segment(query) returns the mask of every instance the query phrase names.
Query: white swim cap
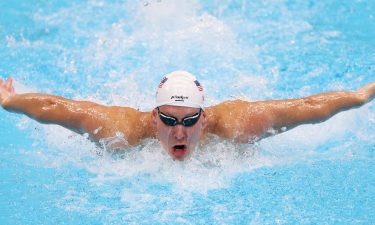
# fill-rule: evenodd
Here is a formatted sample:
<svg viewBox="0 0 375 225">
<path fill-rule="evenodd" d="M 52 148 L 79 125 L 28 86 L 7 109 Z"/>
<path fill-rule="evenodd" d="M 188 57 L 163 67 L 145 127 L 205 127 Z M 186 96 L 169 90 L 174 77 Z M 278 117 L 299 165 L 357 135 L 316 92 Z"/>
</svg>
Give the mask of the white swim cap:
<svg viewBox="0 0 375 225">
<path fill-rule="evenodd" d="M 156 95 L 156 108 L 163 105 L 182 106 L 197 108 L 203 108 L 204 98 L 204 93 L 203 88 L 197 80 L 193 75 L 185 71 L 175 71 L 168 74 L 161 80 Z"/>
</svg>

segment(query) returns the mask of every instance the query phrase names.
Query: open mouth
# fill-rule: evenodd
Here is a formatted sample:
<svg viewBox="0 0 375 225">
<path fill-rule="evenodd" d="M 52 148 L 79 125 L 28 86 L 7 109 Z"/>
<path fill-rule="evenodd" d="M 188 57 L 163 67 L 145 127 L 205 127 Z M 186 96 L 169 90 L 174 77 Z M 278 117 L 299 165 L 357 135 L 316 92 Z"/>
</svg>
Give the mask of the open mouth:
<svg viewBox="0 0 375 225">
<path fill-rule="evenodd" d="M 186 153 L 187 147 L 186 145 L 177 145 L 173 146 L 173 154 L 176 156 L 182 156 Z"/>
</svg>

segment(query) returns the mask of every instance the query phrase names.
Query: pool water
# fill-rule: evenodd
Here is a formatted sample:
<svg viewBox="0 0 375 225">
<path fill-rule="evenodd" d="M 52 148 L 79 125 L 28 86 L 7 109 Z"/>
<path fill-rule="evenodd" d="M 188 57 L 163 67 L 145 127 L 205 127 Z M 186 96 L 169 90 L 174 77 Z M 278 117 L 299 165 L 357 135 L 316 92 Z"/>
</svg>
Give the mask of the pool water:
<svg viewBox="0 0 375 225">
<path fill-rule="evenodd" d="M 204 1 L 160 0 L 138 1 L 112 0 L 37 1 L 0 1 L 0 74 L 1 78 L 14 77 L 17 92 L 36 92 L 49 93 L 75 99 L 85 99 L 103 104 L 129 106 L 144 110 L 151 110 L 154 104 L 155 90 L 163 74 L 179 69 L 187 70 L 196 75 L 206 89 L 206 106 L 230 99 L 258 100 L 296 98 L 326 91 L 346 89 L 355 90 L 375 79 L 375 1 L 322 1 L 274 0 L 258 1 L 222 0 Z M 322 124 L 304 125 L 254 144 L 241 145 L 218 139 L 206 146 L 200 146 L 189 159 L 183 162 L 173 162 L 156 140 L 146 140 L 140 145 L 116 154 L 104 151 L 83 137 L 58 126 L 39 124 L 24 116 L 0 110 L 0 224 L 373 224 L 375 205 L 375 101 L 360 108 L 340 113 Z"/>
</svg>

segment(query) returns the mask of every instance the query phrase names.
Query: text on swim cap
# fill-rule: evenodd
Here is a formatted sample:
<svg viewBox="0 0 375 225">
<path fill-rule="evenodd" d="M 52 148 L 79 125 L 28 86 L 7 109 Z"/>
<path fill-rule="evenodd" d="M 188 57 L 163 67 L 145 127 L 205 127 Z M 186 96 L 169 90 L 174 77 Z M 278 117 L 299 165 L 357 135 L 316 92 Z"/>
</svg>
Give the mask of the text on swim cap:
<svg viewBox="0 0 375 225">
<path fill-rule="evenodd" d="M 178 101 L 185 101 L 183 100 L 188 99 L 188 96 L 184 96 L 180 95 L 182 96 L 176 95 L 172 96 L 171 95 L 171 100 L 175 99 L 173 100 Z"/>
</svg>

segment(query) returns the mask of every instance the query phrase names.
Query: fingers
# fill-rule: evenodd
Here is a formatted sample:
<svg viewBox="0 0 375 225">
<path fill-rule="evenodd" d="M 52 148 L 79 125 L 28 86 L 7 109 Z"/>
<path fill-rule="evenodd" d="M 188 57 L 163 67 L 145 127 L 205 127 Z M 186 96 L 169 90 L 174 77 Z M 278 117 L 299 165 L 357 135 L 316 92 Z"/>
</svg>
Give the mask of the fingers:
<svg viewBox="0 0 375 225">
<path fill-rule="evenodd" d="M 370 84 L 366 86 L 368 88 L 369 94 L 369 100 L 373 100 L 371 99 L 375 98 L 375 82 L 374 82 L 370 83 Z"/>
<path fill-rule="evenodd" d="M 8 80 L 4 81 L 4 80 L 0 78 L 0 87 L 11 93 L 14 93 L 13 80 L 14 79 L 10 77 L 6 79 Z"/>
<path fill-rule="evenodd" d="M 11 90 L 13 87 L 13 79 L 10 77 L 9 77 L 6 82 L 6 88 L 8 91 L 12 91 Z"/>
<path fill-rule="evenodd" d="M 358 94 L 364 99 L 364 102 L 367 102 L 372 100 L 375 96 L 375 82 L 373 82 L 366 85 L 358 90 Z"/>
<path fill-rule="evenodd" d="M 6 90 L 10 92 L 14 92 L 13 83 L 13 78 L 9 77 L 5 82 L 2 82 L 2 86 L 4 86 Z"/>
<path fill-rule="evenodd" d="M 370 93 L 375 92 L 375 82 L 371 82 L 373 83 L 370 83 L 366 85 L 359 89 L 360 92 L 366 92 Z"/>
</svg>

